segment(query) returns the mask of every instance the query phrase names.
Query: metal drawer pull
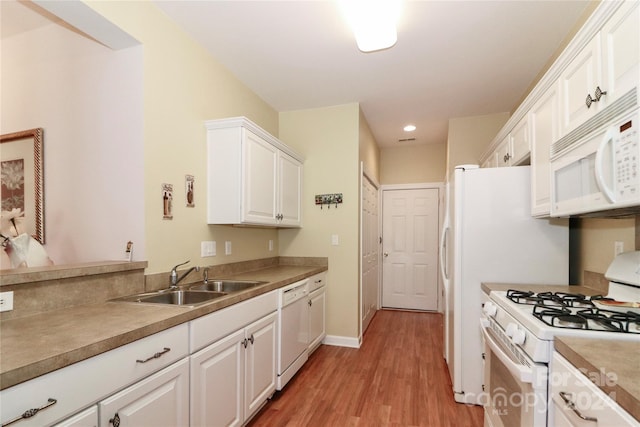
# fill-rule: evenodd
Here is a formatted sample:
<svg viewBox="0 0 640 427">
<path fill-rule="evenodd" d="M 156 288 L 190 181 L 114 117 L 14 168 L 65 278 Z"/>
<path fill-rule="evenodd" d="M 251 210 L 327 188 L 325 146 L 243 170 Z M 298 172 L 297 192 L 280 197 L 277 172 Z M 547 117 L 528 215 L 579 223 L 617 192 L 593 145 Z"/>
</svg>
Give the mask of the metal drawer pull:
<svg viewBox="0 0 640 427">
<path fill-rule="evenodd" d="M 572 410 L 577 416 L 583 420 L 591 422 L 598 422 L 597 418 L 583 415 L 576 407 L 574 402 L 572 400 L 572 394 L 561 391 L 560 390 L 559 395 L 564 401 L 568 408 Z"/>
<path fill-rule="evenodd" d="M 165 347 L 163 350 L 163 351 L 155 353 L 154 355 L 148 358 L 143 360 L 139 359 L 136 360 L 137 363 L 146 363 L 154 359 L 160 358 L 163 355 L 169 352 L 170 350 L 170 348 Z"/>
<path fill-rule="evenodd" d="M 57 403 L 57 399 L 49 398 L 48 403 L 43 406 L 36 408 L 30 409 L 26 411 L 20 416 L 13 419 L 5 423 L 1 424 L 1 427 L 4 427 L 17 422 L 23 419 L 27 419 L 32 417 L 36 415 L 40 411 L 45 409 Z"/>
</svg>

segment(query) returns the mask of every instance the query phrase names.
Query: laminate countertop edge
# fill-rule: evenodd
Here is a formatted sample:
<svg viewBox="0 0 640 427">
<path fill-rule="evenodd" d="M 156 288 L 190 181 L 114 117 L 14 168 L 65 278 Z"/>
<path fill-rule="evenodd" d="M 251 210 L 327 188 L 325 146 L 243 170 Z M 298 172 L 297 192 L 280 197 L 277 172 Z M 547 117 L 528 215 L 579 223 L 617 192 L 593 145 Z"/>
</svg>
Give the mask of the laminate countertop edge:
<svg viewBox="0 0 640 427">
<path fill-rule="evenodd" d="M 554 349 L 586 376 L 593 383 L 616 402 L 637 420 L 640 421 L 640 358 L 640 342 L 613 340 L 597 340 L 585 338 L 559 337 L 554 340 Z"/>
<path fill-rule="evenodd" d="M 260 280 L 268 283 L 248 290 L 231 294 L 196 307 L 161 306 L 109 301 L 67 308 L 0 322 L 0 391 L 92 357 L 232 305 L 328 270 L 327 266 L 282 265 L 234 275 L 233 278 L 245 280 Z"/>
</svg>

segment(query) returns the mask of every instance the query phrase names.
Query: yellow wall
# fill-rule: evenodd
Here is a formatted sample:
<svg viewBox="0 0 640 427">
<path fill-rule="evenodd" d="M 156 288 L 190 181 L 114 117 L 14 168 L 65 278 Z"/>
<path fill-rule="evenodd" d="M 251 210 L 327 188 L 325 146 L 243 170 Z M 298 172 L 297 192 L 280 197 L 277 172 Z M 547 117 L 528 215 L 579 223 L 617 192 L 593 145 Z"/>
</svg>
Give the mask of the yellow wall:
<svg viewBox="0 0 640 427">
<path fill-rule="evenodd" d="M 142 43 L 144 51 L 144 146 L 145 230 L 148 265 L 147 274 L 169 270 L 174 264 L 189 259 L 192 265 L 218 264 L 273 256 L 277 255 L 277 245 L 273 252 L 268 252 L 268 240 L 272 239 L 277 243 L 277 230 L 212 226 L 206 224 L 206 137 L 204 120 L 244 115 L 274 135 L 278 136 L 278 113 L 244 85 L 174 24 L 150 1 L 132 2 L 87 2 L 87 4 Z M 172 221 L 162 219 L 161 183 L 172 183 L 174 187 L 174 217 Z M 185 174 L 195 175 L 195 208 L 186 208 L 184 202 L 184 184 Z M 200 258 L 200 243 L 204 240 L 216 240 L 218 256 L 212 258 Z M 233 254 L 224 256 L 224 243 L 227 239 L 233 243 Z"/>
<path fill-rule="evenodd" d="M 359 157 L 361 162 L 363 162 L 366 173 L 378 183 L 380 183 L 380 164 L 381 152 L 371 131 L 368 123 L 361 109 L 359 111 Z"/>
<path fill-rule="evenodd" d="M 585 284 L 583 278 L 584 270 L 604 274 L 614 257 L 614 242 L 619 241 L 623 242 L 625 252 L 640 249 L 636 244 L 636 219 L 632 218 L 618 219 L 600 219 L 591 218 L 574 221 L 575 225 L 572 230 L 572 245 L 575 249 L 573 256 L 579 279 L 581 284 Z"/>
<path fill-rule="evenodd" d="M 385 148 L 381 150 L 381 184 L 401 184 L 414 183 L 441 182 L 445 181 L 446 157 L 446 144 L 435 144 L 416 146 Z"/>
<path fill-rule="evenodd" d="M 359 114 L 359 105 L 355 103 L 325 108 L 285 112 L 280 113 L 280 139 L 305 157 L 303 184 L 303 228 L 294 230 L 279 230 L 280 256 L 328 256 L 329 266 L 327 297 L 327 318 L 326 325 L 328 335 L 356 338 L 359 334 L 358 305 L 359 281 Z M 337 207 L 325 208 L 316 207 L 314 195 L 329 193 L 343 193 L 343 203 Z M 333 234 L 338 235 L 339 245 L 333 246 L 330 239 Z"/>
<path fill-rule="evenodd" d="M 449 120 L 449 126 L 447 150 L 447 175 L 456 165 L 467 164 L 477 164 L 481 155 L 491 142 L 508 119 L 510 115 L 509 113 L 498 113 L 494 114 L 459 118 L 453 118 Z"/>
</svg>

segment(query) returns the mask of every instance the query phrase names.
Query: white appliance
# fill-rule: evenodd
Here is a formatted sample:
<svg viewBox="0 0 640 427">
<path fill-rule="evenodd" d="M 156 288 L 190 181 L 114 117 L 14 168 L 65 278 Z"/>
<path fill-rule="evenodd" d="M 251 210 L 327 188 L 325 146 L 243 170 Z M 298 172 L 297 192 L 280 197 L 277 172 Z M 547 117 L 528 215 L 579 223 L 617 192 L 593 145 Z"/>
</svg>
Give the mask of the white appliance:
<svg viewBox="0 0 640 427">
<path fill-rule="evenodd" d="M 568 240 L 569 232 L 567 220 L 532 219 L 530 212 L 530 172 L 529 166 L 479 169 L 477 165 L 457 166 L 449 180 L 447 216 L 444 222 L 441 246 L 441 265 L 445 294 L 445 323 L 446 357 L 452 381 L 454 397 L 457 402 L 481 404 L 482 384 L 482 358 L 483 346 L 478 321 L 481 311 L 481 282 L 495 282 L 557 284 L 568 284 Z"/>
<path fill-rule="evenodd" d="M 565 216 L 616 210 L 622 215 L 640 211 L 640 114 L 638 107 L 636 89 L 634 89 L 570 133 L 553 144 L 551 150 L 551 216 Z"/>
<path fill-rule="evenodd" d="M 494 427 L 518 425 L 524 427 L 553 425 L 553 408 L 549 408 L 549 364 L 553 358 L 554 338 L 564 336 L 600 339 L 611 339 L 640 342 L 640 313 L 630 311 L 622 307 L 618 310 L 600 309 L 600 303 L 610 298 L 623 297 L 633 301 L 640 301 L 640 251 L 620 254 L 610 266 L 605 276 L 610 280 L 607 297 L 589 297 L 579 294 L 555 292 L 535 292 L 535 286 L 528 290 L 492 291 L 484 306 L 481 321 L 485 343 L 485 393 L 483 400 L 485 407 L 485 426 Z M 519 400 L 511 397 L 520 396 Z"/>
<path fill-rule="evenodd" d="M 278 321 L 278 343 L 277 390 L 282 390 L 287 383 L 304 364 L 308 358 L 308 348 L 309 308 L 307 304 L 308 286 L 308 280 L 306 279 L 278 289 L 278 296 Z"/>
</svg>

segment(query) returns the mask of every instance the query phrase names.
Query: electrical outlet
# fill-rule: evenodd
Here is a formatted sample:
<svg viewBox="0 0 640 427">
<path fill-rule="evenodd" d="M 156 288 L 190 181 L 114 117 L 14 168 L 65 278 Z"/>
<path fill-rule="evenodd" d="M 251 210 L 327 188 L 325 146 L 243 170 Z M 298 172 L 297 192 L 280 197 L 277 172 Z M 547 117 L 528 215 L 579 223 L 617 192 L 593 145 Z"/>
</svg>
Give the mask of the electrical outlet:
<svg viewBox="0 0 640 427">
<path fill-rule="evenodd" d="M 225 255 L 231 255 L 232 251 L 232 245 L 231 241 L 225 241 Z"/>
<path fill-rule="evenodd" d="M 268 249 L 269 251 L 273 251 L 274 247 L 274 243 L 273 240 L 270 239 L 268 242 Z"/>
<path fill-rule="evenodd" d="M 216 242 L 214 241 L 202 241 L 201 244 L 201 257 L 212 257 L 216 256 Z"/>
<path fill-rule="evenodd" d="M 333 234 L 331 237 L 331 244 L 335 246 L 339 245 L 339 236 L 337 234 Z"/>
<path fill-rule="evenodd" d="M 7 291 L 9 292 L 4 292 L 0 293 L 0 312 L 10 311 L 13 310 L 13 291 Z"/>
<path fill-rule="evenodd" d="M 622 241 L 615 241 L 614 244 L 614 256 L 616 256 L 624 252 L 624 242 Z"/>
</svg>

